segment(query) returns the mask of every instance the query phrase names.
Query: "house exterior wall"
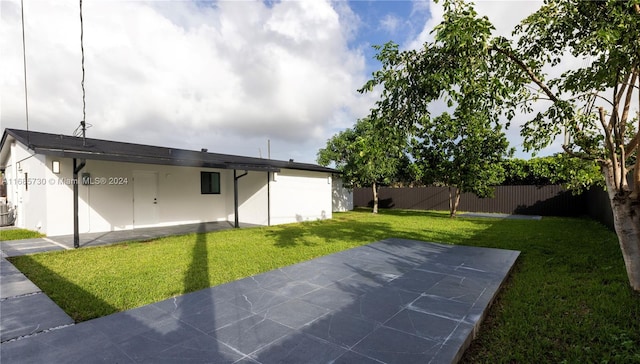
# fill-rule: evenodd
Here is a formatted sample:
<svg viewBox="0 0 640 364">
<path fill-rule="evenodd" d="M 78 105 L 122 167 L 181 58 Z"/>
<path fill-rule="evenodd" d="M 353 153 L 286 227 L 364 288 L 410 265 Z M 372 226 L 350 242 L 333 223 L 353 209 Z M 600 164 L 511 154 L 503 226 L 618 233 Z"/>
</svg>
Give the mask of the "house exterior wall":
<svg viewBox="0 0 640 364">
<path fill-rule="evenodd" d="M 234 221 L 234 170 L 142 164 L 93 160 L 87 160 L 86 164 L 79 173 L 78 198 L 79 233 L 125 230 L 146 226 L 163 226 L 213 221 Z M 18 141 L 4 146 L 11 148 L 6 164 L 7 198 L 10 203 L 16 206 L 17 214 L 16 226 L 39 231 L 50 236 L 73 234 L 73 159 L 34 154 Z M 284 169 L 277 173 L 250 171 L 238 180 L 238 206 L 240 223 L 260 225 L 270 225 L 331 218 L 334 184 L 330 173 Z M 142 225 L 136 222 L 136 182 L 134 175 L 151 186 L 140 186 L 144 190 L 155 190 L 155 204 L 150 207 L 155 220 L 146 222 Z M 220 194 L 201 194 L 200 171 L 220 172 Z M 60 162 L 60 173 L 54 174 L 52 170 L 53 161 Z M 149 182 L 149 176 L 154 176 L 155 182 Z M 91 183 L 83 183 L 83 177 L 87 178 Z M 237 175 L 243 174 L 244 170 L 238 170 Z M 25 172 L 29 181 L 24 182 Z"/>
<path fill-rule="evenodd" d="M 347 188 L 343 186 L 343 180 L 339 177 L 334 177 L 332 181 L 332 200 L 333 212 L 341 212 L 350 211 L 354 209 L 353 200 L 353 190 Z"/>
<path fill-rule="evenodd" d="M 282 169 L 281 172 L 277 173 L 270 184 L 271 210 L 271 223 L 273 225 L 293 222 L 310 221 L 322 219 L 328 219 L 332 217 L 332 177 L 330 173 L 315 172 L 296 170 Z"/>
<path fill-rule="evenodd" d="M 11 143 L 10 163 L 5 170 L 5 176 L 7 184 L 7 200 L 16 208 L 16 225 L 36 231 L 46 231 L 46 187 L 42 182 L 46 180 L 47 174 L 44 165 L 45 161 L 45 157 L 41 155 L 34 155 L 30 152 L 20 143 Z"/>
<path fill-rule="evenodd" d="M 93 184 L 79 184 L 79 233 L 133 229 L 139 227 L 134 220 L 134 174 L 138 172 L 154 172 L 157 176 L 157 220 L 152 224 L 146 226 L 162 226 L 212 221 L 227 221 L 229 216 L 233 217 L 233 184 L 232 171 L 205 168 L 153 165 L 87 160 L 86 165 L 78 174 L 81 181 L 83 174 L 88 173 Z M 20 164 L 23 172 L 18 172 L 18 177 L 26 171 L 30 180 L 45 182 L 40 185 L 30 185 L 26 191 L 21 190 L 24 186 L 8 186 L 8 198 L 12 203 L 19 202 L 17 226 L 40 231 L 51 236 L 73 234 L 73 159 L 38 156 L 30 158 Z M 201 195 L 200 184 L 200 171 L 220 172 L 221 194 Z M 51 164 L 54 159 L 60 161 L 60 174 L 52 174 Z M 16 175 L 15 168 L 7 168 L 5 174 L 8 181 Z M 22 147 L 23 153 L 12 153 L 18 160 L 30 154 Z"/>
<path fill-rule="evenodd" d="M 238 179 L 238 219 L 240 223 L 260 225 L 268 225 L 268 207 L 269 203 L 268 199 L 267 172 L 249 171 L 248 174 Z M 235 220 L 232 209 L 232 214 L 228 220 L 231 221 Z M 245 171 L 237 171 L 238 176 Z"/>
</svg>

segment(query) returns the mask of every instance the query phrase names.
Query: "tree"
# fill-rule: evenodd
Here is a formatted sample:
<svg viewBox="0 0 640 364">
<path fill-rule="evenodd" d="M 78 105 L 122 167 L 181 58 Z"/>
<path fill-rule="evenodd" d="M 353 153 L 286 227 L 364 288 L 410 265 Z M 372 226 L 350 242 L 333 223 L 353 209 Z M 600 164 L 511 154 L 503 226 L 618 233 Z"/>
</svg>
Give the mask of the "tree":
<svg viewBox="0 0 640 364">
<path fill-rule="evenodd" d="M 444 113 L 427 123 L 423 122 L 417 129 L 413 140 L 412 153 L 415 159 L 415 163 L 421 171 L 422 182 L 429 184 L 443 184 L 449 187 L 449 197 L 450 217 L 455 217 L 459 203 L 461 193 L 470 192 L 482 198 L 493 196 L 493 186 L 500 184 L 505 177 L 501 163 L 501 159 L 508 149 L 508 143 L 498 124 L 494 129 L 489 125 L 484 115 L 474 116 L 457 117 Z"/>
<path fill-rule="evenodd" d="M 518 42 L 491 35 L 493 27 L 486 17 L 477 16 L 472 4 L 457 0 L 444 0 L 444 21 L 434 29 L 435 39 L 419 50 L 400 52 L 391 44 L 380 48 L 379 58 L 383 66 L 361 90 L 366 91 L 379 84 L 384 86 L 382 98 L 376 105 L 376 112 L 395 121 L 395 125 L 404 130 L 410 130 L 429 118 L 428 103 L 443 96 L 450 106 L 464 105 L 467 96 L 475 101 L 475 106 L 485 112 L 491 121 L 506 117 L 506 126 L 516 114 L 529 114 L 544 100 L 549 101 L 545 110 L 537 113 L 522 128 L 525 149 L 535 151 L 545 147 L 566 130 L 570 135 L 563 147 L 568 154 L 599 163 L 607 187 L 614 216 L 614 223 L 631 286 L 640 292 L 640 162 L 638 157 L 640 146 L 640 116 L 634 116 L 630 106 L 640 100 L 640 0 L 611 1 L 547 0 L 541 9 L 528 17 L 515 30 Z M 566 67 L 565 56 L 589 61 L 556 77 L 548 76 Z M 633 183 L 631 188 L 627 178 L 628 174 Z"/>
<path fill-rule="evenodd" d="M 510 48 L 506 41 L 496 42 L 495 50 L 506 55 L 519 66 L 551 104 L 545 112 L 538 113 L 522 130 L 527 148 L 538 149 L 545 146 L 565 128 L 573 136 L 563 147 L 567 153 L 598 163 L 604 177 L 614 217 L 614 224 L 632 288 L 640 292 L 640 161 L 639 157 L 640 101 L 640 6 L 639 0 L 586 2 L 574 0 L 548 1 L 540 10 L 526 18 L 516 30 L 516 34 L 521 37 L 516 46 Z M 557 68 L 568 54 L 574 57 L 590 60 L 589 64 L 565 72 L 560 76 L 546 81 L 545 67 Z M 630 107 L 636 102 L 637 113 L 634 117 Z M 633 188 L 628 183 L 628 174 L 633 182 Z"/>
<path fill-rule="evenodd" d="M 371 118 L 365 118 L 357 121 L 353 128 L 340 132 L 327 141 L 326 147 L 319 150 L 317 160 L 320 165 L 326 166 L 334 162 L 335 166 L 342 174 L 347 186 L 371 187 L 373 195 L 373 213 L 378 213 L 378 184 L 389 184 L 396 175 L 403 160 L 403 152 L 407 140 L 396 130 L 389 129 L 386 124 Z"/>
<path fill-rule="evenodd" d="M 471 192 L 480 197 L 490 197 L 493 192 L 492 185 L 501 184 L 502 178 L 501 159 L 509 154 L 508 144 L 501 125 L 502 108 L 513 101 L 507 96 L 517 92 L 517 83 L 507 77 L 516 74 L 487 54 L 492 26 L 487 19 L 467 22 L 458 19 L 474 19 L 477 15 L 473 9 L 450 7 L 443 23 L 436 27 L 435 41 L 426 43 L 422 49 L 400 52 L 397 45 L 391 42 L 379 47 L 377 58 L 383 66 L 360 91 L 369 91 L 378 85 L 383 85 L 382 98 L 372 112 L 377 117 L 389 121 L 397 128 L 412 135 L 412 154 L 418 167 L 422 173 L 422 181 L 426 183 L 443 184 L 450 187 L 450 216 L 455 217 L 461 192 Z M 444 110 L 436 115 L 432 115 L 437 109 Z"/>
</svg>

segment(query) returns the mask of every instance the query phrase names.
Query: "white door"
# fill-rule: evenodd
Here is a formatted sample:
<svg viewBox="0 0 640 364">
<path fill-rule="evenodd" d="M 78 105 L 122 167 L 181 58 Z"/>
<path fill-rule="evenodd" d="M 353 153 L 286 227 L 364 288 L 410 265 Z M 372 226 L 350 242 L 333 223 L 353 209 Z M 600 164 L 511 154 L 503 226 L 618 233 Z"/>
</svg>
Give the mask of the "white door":
<svg viewBox="0 0 640 364">
<path fill-rule="evenodd" d="M 156 172 L 140 171 L 133 171 L 133 178 L 134 188 L 133 194 L 134 222 L 133 220 L 134 227 L 142 227 L 157 224 L 158 220 L 158 206 L 157 193 L 158 175 Z"/>
</svg>

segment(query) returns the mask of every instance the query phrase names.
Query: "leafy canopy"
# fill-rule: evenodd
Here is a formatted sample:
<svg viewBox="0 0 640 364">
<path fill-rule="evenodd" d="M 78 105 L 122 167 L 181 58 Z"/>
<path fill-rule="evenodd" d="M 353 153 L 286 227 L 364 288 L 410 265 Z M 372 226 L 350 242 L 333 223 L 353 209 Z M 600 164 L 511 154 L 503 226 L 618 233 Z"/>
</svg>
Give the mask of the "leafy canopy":
<svg viewBox="0 0 640 364">
<path fill-rule="evenodd" d="M 327 145 L 318 152 L 317 158 L 318 164 L 326 166 L 334 162 L 336 169 L 342 172 L 344 181 L 346 186 L 370 186 L 374 184 L 388 184 L 393 180 L 405 159 L 404 148 L 406 144 L 405 139 L 402 134 L 395 130 L 390 129 L 387 124 L 371 118 L 365 118 L 357 121 L 353 128 L 340 132 L 327 141 Z"/>
</svg>

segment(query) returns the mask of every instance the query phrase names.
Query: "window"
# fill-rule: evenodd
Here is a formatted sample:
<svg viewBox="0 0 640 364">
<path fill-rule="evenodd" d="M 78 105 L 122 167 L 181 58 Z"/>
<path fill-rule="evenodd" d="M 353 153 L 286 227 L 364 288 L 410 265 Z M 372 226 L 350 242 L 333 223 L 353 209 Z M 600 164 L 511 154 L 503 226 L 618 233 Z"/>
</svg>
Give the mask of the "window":
<svg viewBox="0 0 640 364">
<path fill-rule="evenodd" d="M 201 172 L 201 194 L 220 194 L 220 173 L 216 172 Z"/>
</svg>

